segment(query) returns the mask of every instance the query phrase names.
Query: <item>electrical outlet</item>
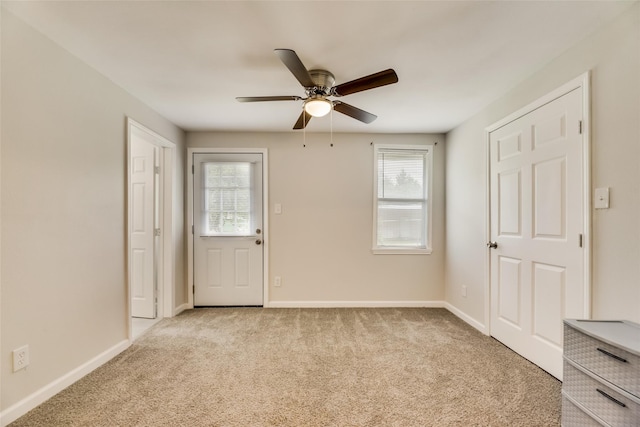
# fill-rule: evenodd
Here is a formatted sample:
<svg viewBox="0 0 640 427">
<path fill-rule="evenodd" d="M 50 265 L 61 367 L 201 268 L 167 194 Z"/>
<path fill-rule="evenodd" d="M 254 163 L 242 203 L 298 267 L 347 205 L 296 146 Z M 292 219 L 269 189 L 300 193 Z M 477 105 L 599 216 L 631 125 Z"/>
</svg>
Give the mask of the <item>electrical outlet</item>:
<svg viewBox="0 0 640 427">
<path fill-rule="evenodd" d="M 274 279 L 274 286 L 276 287 L 280 287 L 281 285 L 281 277 L 279 276 L 275 276 Z"/>
<path fill-rule="evenodd" d="M 467 297 L 467 287 L 463 285 L 461 289 L 462 297 Z"/>
<path fill-rule="evenodd" d="M 29 364 L 29 349 L 28 344 L 17 349 L 13 350 L 12 354 L 13 356 L 13 372 L 16 372 L 27 367 Z"/>
</svg>

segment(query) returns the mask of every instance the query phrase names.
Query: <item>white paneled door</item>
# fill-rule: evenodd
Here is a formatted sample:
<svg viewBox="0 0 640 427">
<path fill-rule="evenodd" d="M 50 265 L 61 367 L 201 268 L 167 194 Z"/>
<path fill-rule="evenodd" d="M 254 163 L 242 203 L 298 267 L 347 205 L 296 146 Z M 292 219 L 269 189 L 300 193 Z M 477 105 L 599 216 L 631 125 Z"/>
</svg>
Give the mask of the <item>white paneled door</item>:
<svg viewBox="0 0 640 427">
<path fill-rule="evenodd" d="M 156 169 L 159 159 L 159 149 L 136 132 L 132 132 L 131 137 L 131 159 L 130 163 L 131 195 L 131 226 L 130 234 L 131 256 L 131 308 L 133 317 L 156 318 L 156 239 L 155 232 L 157 221 L 158 184 L 156 178 Z"/>
<path fill-rule="evenodd" d="M 490 148 L 490 195 L 491 261 L 490 277 L 491 305 L 491 335 L 556 377 L 562 378 L 562 319 L 568 317 L 583 317 L 585 302 L 583 233 L 585 229 L 583 165 L 584 145 L 582 135 L 582 90 L 576 89 L 491 132 L 489 138 Z"/>
<path fill-rule="evenodd" d="M 259 153 L 229 153 L 207 154 L 195 153 L 193 158 L 194 198 L 194 306 L 263 306 L 263 213 L 263 155 Z"/>
</svg>

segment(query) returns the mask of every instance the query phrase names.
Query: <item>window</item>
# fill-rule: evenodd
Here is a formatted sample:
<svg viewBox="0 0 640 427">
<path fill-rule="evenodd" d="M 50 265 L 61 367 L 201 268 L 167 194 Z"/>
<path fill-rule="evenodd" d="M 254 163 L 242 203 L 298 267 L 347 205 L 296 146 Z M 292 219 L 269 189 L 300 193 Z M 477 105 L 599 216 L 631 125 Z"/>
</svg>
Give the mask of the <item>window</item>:
<svg viewBox="0 0 640 427">
<path fill-rule="evenodd" d="M 430 237 L 431 207 L 430 198 L 430 182 L 432 163 L 430 147 L 423 146 L 375 145 L 374 228 L 373 249 L 374 253 L 431 253 Z"/>
<path fill-rule="evenodd" d="M 251 226 L 251 163 L 245 162 L 209 162 L 203 164 L 203 176 L 205 193 L 203 234 L 207 236 L 231 236 L 235 235 L 242 236 L 249 235 Z"/>
</svg>

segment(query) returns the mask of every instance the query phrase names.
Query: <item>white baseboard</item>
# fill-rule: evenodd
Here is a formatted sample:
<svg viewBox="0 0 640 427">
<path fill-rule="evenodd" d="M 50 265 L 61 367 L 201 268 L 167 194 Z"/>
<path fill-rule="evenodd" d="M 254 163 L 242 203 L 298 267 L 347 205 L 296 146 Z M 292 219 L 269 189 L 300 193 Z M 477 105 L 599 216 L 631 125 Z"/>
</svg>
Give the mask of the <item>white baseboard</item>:
<svg viewBox="0 0 640 427">
<path fill-rule="evenodd" d="M 38 390 L 0 413 L 0 425 L 4 427 L 55 395 L 94 370 L 110 360 L 128 348 L 130 345 L 130 340 L 124 340 L 83 364 Z"/>
<path fill-rule="evenodd" d="M 362 308 L 375 307 L 382 308 L 386 307 L 391 308 L 398 307 L 441 308 L 445 307 L 445 301 L 271 301 L 264 307 L 275 308 Z"/>
<path fill-rule="evenodd" d="M 488 335 L 488 330 L 484 325 L 446 301 L 271 301 L 263 306 L 270 308 L 369 308 L 382 308 L 386 307 L 391 308 L 397 307 L 416 308 L 444 308 L 482 333 Z"/>
<path fill-rule="evenodd" d="M 173 316 L 177 316 L 178 315 L 184 311 L 192 308 L 189 303 L 185 303 L 175 308 L 173 312 Z"/>
<path fill-rule="evenodd" d="M 447 301 L 444 306 L 446 309 L 456 316 L 484 334 L 489 336 L 489 332 L 485 325 L 484 325 L 468 315 L 449 303 Z"/>
</svg>

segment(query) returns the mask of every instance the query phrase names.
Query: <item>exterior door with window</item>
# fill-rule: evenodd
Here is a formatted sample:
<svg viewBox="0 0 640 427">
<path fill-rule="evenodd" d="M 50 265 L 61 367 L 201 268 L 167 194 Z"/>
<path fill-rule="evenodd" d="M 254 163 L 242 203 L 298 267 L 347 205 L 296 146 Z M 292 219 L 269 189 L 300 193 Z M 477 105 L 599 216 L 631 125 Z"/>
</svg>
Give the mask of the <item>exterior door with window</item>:
<svg viewBox="0 0 640 427">
<path fill-rule="evenodd" d="M 201 154 L 195 153 L 193 158 L 194 170 L 194 306 L 259 306 L 263 304 L 263 246 L 262 238 L 263 186 L 262 182 L 263 158 L 262 153 L 229 153 Z"/>
</svg>

